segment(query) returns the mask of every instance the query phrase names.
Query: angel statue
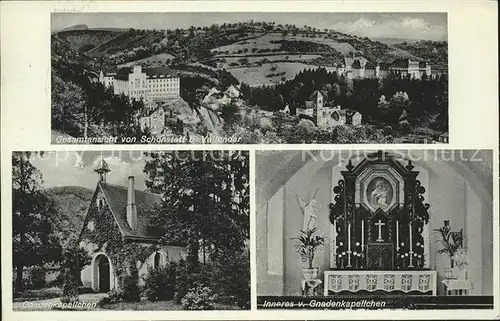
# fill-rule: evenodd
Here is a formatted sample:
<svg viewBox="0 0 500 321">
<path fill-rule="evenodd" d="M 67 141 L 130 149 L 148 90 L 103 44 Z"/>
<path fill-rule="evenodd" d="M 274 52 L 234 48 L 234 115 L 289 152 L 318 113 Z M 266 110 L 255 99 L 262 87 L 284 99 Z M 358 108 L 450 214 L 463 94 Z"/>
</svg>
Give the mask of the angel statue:
<svg viewBox="0 0 500 321">
<path fill-rule="evenodd" d="M 315 221 L 317 216 L 313 214 L 315 213 L 314 212 L 319 210 L 320 208 L 321 207 L 316 207 L 316 202 L 315 198 L 319 189 L 319 187 L 316 191 L 316 192 L 309 202 L 307 202 L 303 199 L 297 195 L 297 202 L 303 213 L 304 218 L 303 221 L 303 226 L 302 230 L 305 231 L 315 228 Z"/>
</svg>

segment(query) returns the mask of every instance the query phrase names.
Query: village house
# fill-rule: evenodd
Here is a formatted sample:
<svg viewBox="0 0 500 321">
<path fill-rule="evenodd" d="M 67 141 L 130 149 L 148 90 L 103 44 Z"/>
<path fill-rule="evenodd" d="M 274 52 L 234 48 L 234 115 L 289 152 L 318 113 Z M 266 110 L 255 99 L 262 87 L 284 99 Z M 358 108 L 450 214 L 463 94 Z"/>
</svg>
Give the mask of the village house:
<svg viewBox="0 0 500 321">
<path fill-rule="evenodd" d="M 111 171 L 106 161 L 101 159 L 94 170 L 99 176 L 84 222 L 79 241 L 80 247 L 86 250 L 91 257 L 91 263 L 82 269 L 81 278 L 84 287 L 90 288 L 97 292 L 108 292 L 119 287 L 119 279 L 118 275 L 128 268 L 117 261 L 117 253 L 114 253 L 112 241 L 118 239 L 125 244 L 133 243 L 138 245 L 146 258 L 143 262 L 138 262 L 139 282 L 143 284 L 143 277 L 147 274 L 148 268 L 155 268 L 164 266 L 169 262 L 176 262 L 186 257 L 186 252 L 184 247 L 174 245 L 158 246 L 158 237 L 149 226 L 148 207 L 161 202 L 161 195 L 135 189 L 135 176 L 128 176 L 128 186 L 113 185 L 106 182 L 106 176 Z M 103 232 L 103 228 L 97 228 L 101 224 L 105 224 L 106 228 L 105 235 L 96 235 Z M 107 241 L 103 244 L 98 244 L 95 239 Z"/>
<path fill-rule="evenodd" d="M 214 87 L 210 89 L 208 93 L 205 96 L 202 101 L 202 106 L 213 110 L 217 110 L 222 106 L 232 103 L 239 105 L 241 101 L 240 98 L 240 90 L 232 85 L 223 92 Z"/>
<path fill-rule="evenodd" d="M 99 76 L 99 80 L 106 88 L 113 87 L 114 81 L 114 79 L 117 73 L 118 68 L 110 68 L 112 69 L 102 70 L 101 71 Z"/>
<path fill-rule="evenodd" d="M 288 103 L 284 108 L 285 109 L 281 110 L 279 111 L 285 114 L 290 115 L 291 112 Z"/>
<path fill-rule="evenodd" d="M 132 67 L 126 67 L 118 69 L 103 70 L 100 74 L 100 82 L 107 87 L 112 87 L 115 95 L 123 94 L 131 99 L 142 100 L 148 105 L 158 102 L 180 98 L 180 78 L 176 75 L 168 68 L 164 67 L 150 68 L 142 68 L 139 64 Z"/>
<path fill-rule="evenodd" d="M 339 105 L 332 107 L 324 105 L 324 97 L 319 91 L 315 91 L 311 96 L 310 100 L 305 102 L 305 108 L 296 108 L 296 116 L 303 118 L 310 119 L 315 123 L 318 128 L 325 129 L 331 128 L 338 125 L 352 125 L 356 126 L 361 124 L 362 116 L 358 111 L 347 109 L 341 109 Z"/>
<path fill-rule="evenodd" d="M 148 127 L 152 135 L 172 134 L 174 128 L 181 130 L 185 135 L 184 125 L 195 125 L 201 121 L 195 110 L 191 110 L 191 114 L 184 114 L 174 113 L 172 109 L 160 105 L 155 108 L 150 108 L 143 110 L 139 117 L 140 129 L 144 132 Z"/>
<path fill-rule="evenodd" d="M 444 133 L 439 134 L 437 138 L 437 142 L 440 143 L 449 143 L 449 134 L 448 132 L 444 132 Z"/>
</svg>

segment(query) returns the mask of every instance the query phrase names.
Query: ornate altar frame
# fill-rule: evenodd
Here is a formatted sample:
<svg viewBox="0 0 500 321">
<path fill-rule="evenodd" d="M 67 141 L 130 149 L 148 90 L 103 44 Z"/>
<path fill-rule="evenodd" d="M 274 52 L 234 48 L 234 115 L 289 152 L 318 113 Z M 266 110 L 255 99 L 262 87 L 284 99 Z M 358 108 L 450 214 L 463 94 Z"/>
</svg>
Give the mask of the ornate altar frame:
<svg viewBox="0 0 500 321">
<path fill-rule="evenodd" d="M 423 194 L 425 189 L 417 178 L 419 171 L 413 171 L 414 167 L 409 160 L 405 167 L 391 155 L 380 151 L 366 157 L 358 165 L 353 166 L 351 160 L 341 173 L 343 177 L 333 189 L 335 194 L 334 203 L 330 204 L 330 221 L 333 227 L 333 236 L 336 249 L 333 268 L 346 270 L 423 270 L 425 265 L 424 260 L 424 241 L 422 233 L 429 219 L 428 209 L 430 204 L 425 204 Z"/>
</svg>

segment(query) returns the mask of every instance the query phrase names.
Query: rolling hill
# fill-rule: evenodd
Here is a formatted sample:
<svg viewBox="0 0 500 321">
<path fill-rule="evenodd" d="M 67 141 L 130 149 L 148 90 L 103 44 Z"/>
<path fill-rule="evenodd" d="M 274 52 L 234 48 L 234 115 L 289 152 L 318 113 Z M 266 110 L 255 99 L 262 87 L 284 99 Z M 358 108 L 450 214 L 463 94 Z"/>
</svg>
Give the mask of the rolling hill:
<svg viewBox="0 0 500 321">
<path fill-rule="evenodd" d="M 397 39 L 383 38 L 372 39 L 350 35 L 327 29 L 321 30 L 307 26 L 299 27 L 292 25 L 283 26 L 270 23 L 235 23 L 196 28 L 168 30 L 133 30 L 93 29 L 62 31 L 53 35 L 53 43 L 64 42 L 73 50 L 78 51 L 91 60 L 106 67 L 139 64 L 145 67 L 163 66 L 170 65 L 174 70 L 176 65 L 199 64 L 226 69 L 240 82 L 252 84 L 276 84 L 287 79 L 291 79 L 302 70 L 320 67 L 330 67 L 343 62 L 344 57 L 363 57 L 370 61 L 389 63 L 398 58 L 404 58 L 429 61 L 434 70 L 446 71 L 447 61 L 447 42 L 436 43 L 423 41 L 411 42 Z M 203 77 L 203 71 L 198 74 Z"/>
<path fill-rule="evenodd" d="M 61 30 L 59 31 L 65 31 L 82 30 L 87 30 L 89 29 L 88 25 L 84 24 L 78 24 L 76 25 L 75 25 L 64 28 Z"/>
</svg>

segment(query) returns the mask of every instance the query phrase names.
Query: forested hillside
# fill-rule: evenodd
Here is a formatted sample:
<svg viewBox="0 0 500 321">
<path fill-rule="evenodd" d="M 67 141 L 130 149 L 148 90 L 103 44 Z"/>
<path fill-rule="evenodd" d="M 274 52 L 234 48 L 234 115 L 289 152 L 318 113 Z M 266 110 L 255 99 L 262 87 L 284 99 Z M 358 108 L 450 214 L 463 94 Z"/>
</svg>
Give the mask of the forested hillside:
<svg viewBox="0 0 500 321">
<path fill-rule="evenodd" d="M 92 197 L 93 191 L 89 189 L 77 186 L 64 186 L 62 187 L 54 187 L 46 190 L 49 197 L 53 200 L 56 211 L 56 213 L 53 225 L 55 232 L 59 237 L 63 245 L 71 239 L 76 239 L 81 231 L 86 212 Z"/>
</svg>

